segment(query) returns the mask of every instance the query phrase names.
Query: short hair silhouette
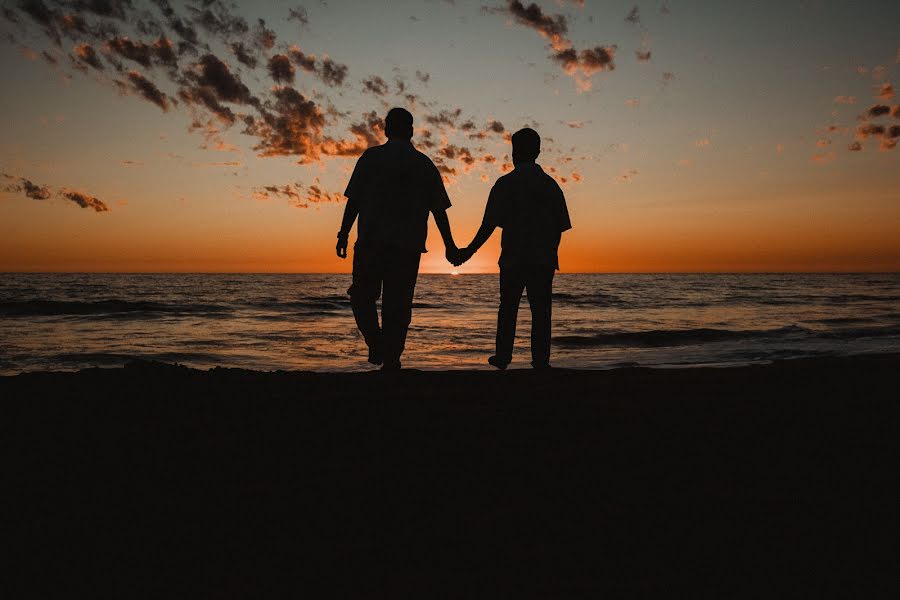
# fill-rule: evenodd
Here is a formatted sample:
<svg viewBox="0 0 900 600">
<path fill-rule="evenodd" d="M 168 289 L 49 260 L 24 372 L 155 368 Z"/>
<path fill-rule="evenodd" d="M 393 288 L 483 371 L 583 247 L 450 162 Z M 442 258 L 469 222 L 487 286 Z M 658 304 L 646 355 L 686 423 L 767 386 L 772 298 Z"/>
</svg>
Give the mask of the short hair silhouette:
<svg viewBox="0 0 900 600">
<path fill-rule="evenodd" d="M 388 138 L 411 139 L 413 134 L 413 118 L 412 114 L 403 108 L 395 107 L 389 111 L 385 119 L 385 134 Z"/>
<path fill-rule="evenodd" d="M 527 161 L 535 160 L 540 153 L 540 144 L 541 142 L 539 134 L 534 130 L 530 128 L 523 128 L 513 134 L 511 139 L 513 148 L 513 154 L 515 159 Z"/>
</svg>

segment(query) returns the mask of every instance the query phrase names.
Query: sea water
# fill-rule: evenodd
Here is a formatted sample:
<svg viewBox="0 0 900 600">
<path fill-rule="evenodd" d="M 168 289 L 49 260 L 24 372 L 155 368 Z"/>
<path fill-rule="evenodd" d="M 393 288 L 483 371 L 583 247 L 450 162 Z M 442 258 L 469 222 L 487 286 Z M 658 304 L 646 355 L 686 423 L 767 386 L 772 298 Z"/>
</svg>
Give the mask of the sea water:
<svg viewBox="0 0 900 600">
<path fill-rule="evenodd" d="M 369 370 L 364 343 L 356 329 L 346 291 L 351 280 L 348 274 L 0 274 L 0 373 L 118 366 L 134 359 L 155 360 L 203 368 L 219 366 L 266 370 L 287 369 L 334 371 Z M 747 364 L 782 359 L 900 351 L 900 274 L 557 274 L 554 283 L 552 364 L 564 368 L 611 368 L 633 365 L 662 367 Z M 412 323 L 402 364 L 417 369 L 458 369 L 487 368 L 486 359 L 493 351 L 498 299 L 498 275 L 421 275 L 417 285 Z M 522 298 L 513 367 L 528 367 L 530 320 L 527 300 Z"/>
</svg>

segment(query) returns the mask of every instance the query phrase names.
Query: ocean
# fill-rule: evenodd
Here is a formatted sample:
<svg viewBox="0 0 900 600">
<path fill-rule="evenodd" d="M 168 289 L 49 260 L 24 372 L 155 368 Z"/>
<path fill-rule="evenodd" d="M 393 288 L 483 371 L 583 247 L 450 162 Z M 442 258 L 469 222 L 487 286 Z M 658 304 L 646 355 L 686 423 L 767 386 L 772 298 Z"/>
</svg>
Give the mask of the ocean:
<svg viewBox="0 0 900 600">
<path fill-rule="evenodd" d="M 0 374 L 120 366 L 134 359 L 162 361 L 204 369 L 219 366 L 263 370 L 369 371 L 364 343 L 357 332 L 346 293 L 351 277 L 346 274 L 0 274 Z M 555 366 L 586 369 L 631 366 L 678 367 L 751 364 L 781 359 L 900 351 L 900 274 L 558 274 L 555 280 L 552 362 Z M 489 369 L 485 359 L 492 353 L 498 295 L 498 275 L 421 275 L 416 292 L 413 319 L 403 366 L 420 369 Z M 523 297 L 512 369 L 529 367 L 530 313 Z"/>
</svg>

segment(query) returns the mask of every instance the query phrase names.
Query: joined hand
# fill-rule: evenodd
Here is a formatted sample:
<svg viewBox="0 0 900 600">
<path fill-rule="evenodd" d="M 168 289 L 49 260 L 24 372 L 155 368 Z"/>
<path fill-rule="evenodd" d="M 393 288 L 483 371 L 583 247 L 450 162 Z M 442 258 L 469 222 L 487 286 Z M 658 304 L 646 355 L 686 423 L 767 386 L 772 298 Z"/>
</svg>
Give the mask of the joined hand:
<svg viewBox="0 0 900 600">
<path fill-rule="evenodd" d="M 447 260 L 457 267 L 468 261 L 474 253 L 469 247 L 461 249 L 456 249 L 452 252 L 448 250 L 447 255 Z"/>
</svg>

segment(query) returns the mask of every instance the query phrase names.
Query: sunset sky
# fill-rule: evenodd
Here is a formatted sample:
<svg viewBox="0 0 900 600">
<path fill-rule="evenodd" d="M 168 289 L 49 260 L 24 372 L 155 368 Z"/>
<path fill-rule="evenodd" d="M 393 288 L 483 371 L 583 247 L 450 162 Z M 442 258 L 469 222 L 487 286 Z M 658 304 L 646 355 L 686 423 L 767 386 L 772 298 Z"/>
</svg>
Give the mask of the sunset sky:
<svg viewBox="0 0 900 600">
<path fill-rule="evenodd" d="M 574 228 L 564 235 L 560 256 L 562 272 L 735 271 L 900 271 L 900 117 L 900 2 L 588 1 L 417 0 L 384 2 L 298 1 L 247 2 L 135 0 L 3 0 L 0 11 L 0 113 L 0 271 L 103 271 L 342 272 L 352 267 L 333 253 L 349 174 L 361 150 L 383 141 L 381 120 L 391 106 L 406 106 L 417 119 L 413 142 L 442 169 L 452 202 L 449 217 L 457 243 L 465 246 L 477 230 L 491 184 L 510 167 L 509 134 L 526 125 L 538 130 L 545 146 L 539 161 L 563 185 Z M 432 226 L 422 271 L 449 273 L 440 237 Z M 494 272 L 499 251 L 498 234 L 460 272 Z"/>
</svg>

